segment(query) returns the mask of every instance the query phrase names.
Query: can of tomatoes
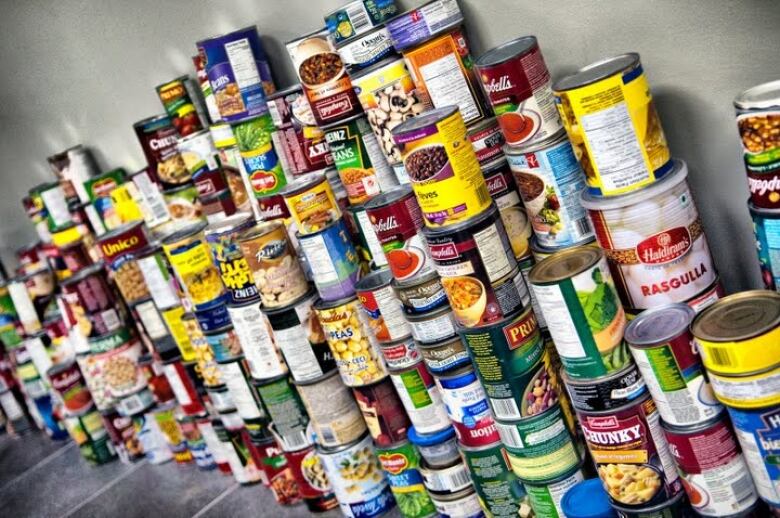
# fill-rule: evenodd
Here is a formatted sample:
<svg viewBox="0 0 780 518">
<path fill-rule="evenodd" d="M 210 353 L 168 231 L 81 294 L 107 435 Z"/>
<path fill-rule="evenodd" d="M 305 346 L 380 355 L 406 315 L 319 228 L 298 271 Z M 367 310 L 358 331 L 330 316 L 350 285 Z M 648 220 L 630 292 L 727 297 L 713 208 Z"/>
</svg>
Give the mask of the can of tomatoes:
<svg viewBox="0 0 780 518">
<path fill-rule="evenodd" d="M 299 232 L 303 235 L 319 231 L 325 226 L 334 222 L 341 217 L 341 211 L 331 187 L 324 173 L 314 173 L 300 177 L 288 184 L 282 195 Z"/>
<path fill-rule="evenodd" d="M 424 363 L 421 361 L 410 367 L 389 373 L 391 380 L 411 422 L 419 433 L 428 434 L 440 431 L 450 426 L 450 421 L 442 401 L 441 393 L 432 376 L 425 367 Z"/>
<path fill-rule="evenodd" d="M 397 341 L 410 335 L 411 330 L 403 314 L 400 303 L 391 286 L 392 275 L 389 268 L 372 272 L 360 280 L 355 286 L 356 292 L 370 329 L 376 339 L 381 343 Z"/>
<path fill-rule="evenodd" d="M 216 223 L 209 224 L 204 230 L 204 236 L 215 262 L 219 269 L 220 277 L 225 287 L 231 303 L 239 304 L 253 300 L 258 298 L 258 290 L 253 280 L 248 261 L 241 252 L 238 235 L 254 225 L 253 217 L 244 213 L 239 213 Z"/>
<path fill-rule="evenodd" d="M 373 384 L 353 388 L 352 391 L 368 428 L 369 432 L 377 446 L 384 447 L 405 440 L 409 428 L 411 424 L 390 377 L 386 377 L 380 381 Z"/>
<path fill-rule="evenodd" d="M 482 172 L 491 197 L 497 206 L 514 255 L 519 260 L 530 256 L 530 241 L 532 233 L 532 226 L 527 212 L 522 202 L 516 186 L 512 171 L 506 159 L 503 156 L 482 166 Z"/>
<path fill-rule="evenodd" d="M 496 442 L 499 438 L 492 412 L 490 408 L 486 394 L 472 366 L 466 366 L 451 373 L 440 375 L 435 378 L 436 384 L 439 388 L 449 417 L 453 424 L 460 443 L 467 446 L 480 446 Z"/>
</svg>

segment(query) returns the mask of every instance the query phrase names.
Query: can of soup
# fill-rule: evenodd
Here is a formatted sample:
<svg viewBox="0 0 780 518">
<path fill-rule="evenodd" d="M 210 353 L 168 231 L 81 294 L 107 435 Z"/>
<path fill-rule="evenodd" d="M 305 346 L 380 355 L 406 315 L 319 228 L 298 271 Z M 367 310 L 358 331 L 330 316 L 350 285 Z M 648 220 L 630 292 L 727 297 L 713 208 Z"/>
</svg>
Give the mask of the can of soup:
<svg viewBox="0 0 780 518">
<path fill-rule="evenodd" d="M 461 446 L 460 450 L 464 463 L 467 467 L 475 489 L 484 510 L 492 517 L 509 517 L 524 516 L 522 511 L 528 509 L 528 504 L 523 501 L 527 499 L 525 488 L 511 469 L 507 451 L 501 442 L 476 448 Z"/>
<path fill-rule="evenodd" d="M 285 450 L 284 453 L 297 485 L 299 494 L 304 500 L 309 511 L 313 513 L 320 513 L 337 508 L 338 504 L 316 449 L 311 443 L 306 446 L 292 451 Z"/>
<path fill-rule="evenodd" d="M 282 193 L 286 204 L 299 232 L 303 234 L 313 233 L 334 222 L 341 217 L 341 210 L 335 198 L 333 191 L 324 173 L 317 173 L 303 176 L 290 183 Z"/>
<path fill-rule="evenodd" d="M 366 32 L 337 42 L 336 46 L 339 54 L 347 69 L 350 73 L 369 67 L 387 57 L 395 54 L 389 32 L 384 25 L 378 25 Z"/>
<path fill-rule="evenodd" d="M 410 335 L 411 330 L 403 314 L 400 302 L 391 286 L 392 275 L 389 269 L 375 271 L 364 277 L 355 285 L 356 292 L 372 333 L 379 343 L 394 342 Z"/>
<path fill-rule="evenodd" d="M 411 425 L 402 403 L 389 376 L 374 384 L 353 388 L 352 390 L 374 443 L 379 447 L 384 447 L 404 440 Z"/>
<path fill-rule="evenodd" d="M 249 215 L 242 212 L 218 222 L 210 224 L 204 229 L 204 236 L 215 262 L 219 269 L 220 277 L 225 287 L 231 303 L 238 304 L 244 303 L 258 298 L 258 290 L 253 280 L 248 261 L 244 256 L 240 247 L 239 236 L 247 229 L 254 225 L 254 219 Z"/>
<path fill-rule="evenodd" d="M 514 255 L 518 259 L 530 256 L 530 240 L 532 233 L 532 225 L 517 190 L 512 172 L 505 157 L 496 160 L 482 166 L 482 172 L 491 197 L 497 206 Z"/>
<path fill-rule="evenodd" d="M 377 447 L 377 456 L 390 485 L 401 515 L 405 518 L 420 518 L 436 516 L 437 511 L 427 492 L 419 469 L 421 458 L 414 445 L 406 440 L 390 445 Z"/>
<path fill-rule="evenodd" d="M 752 202 L 748 204 L 753 223 L 753 227 L 755 236 L 760 267 L 765 288 L 771 290 L 777 290 L 780 285 L 780 210 L 764 209 L 757 206 Z"/>
<path fill-rule="evenodd" d="M 564 518 L 567 516 L 562 502 L 567 492 L 575 485 L 585 480 L 582 469 L 582 463 L 571 471 L 560 476 L 550 479 L 537 482 L 532 482 L 524 481 L 523 485 L 528 494 L 531 507 L 537 516 L 543 516 L 553 518 Z M 596 484 L 600 483 L 596 478 Z M 608 502 L 604 503 L 608 506 Z"/>
<path fill-rule="evenodd" d="M 505 143 L 505 139 L 497 119 L 494 117 L 489 118 L 468 126 L 468 137 L 475 151 L 479 163 L 483 167 L 490 163 L 504 157 L 503 147 Z"/>
<path fill-rule="evenodd" d="M 340 219 L 318 232 L 306 235 L 298 235 L 301 248 L 311 268 L 314 282 L 321 297 L 325 300 L 335 300 L 353 294 L 358 274 L 358 257 L 343 219 Z"/>
<path fill-rule="evenodd" d="M 407 317 L 429 313 L 448 304 L 446 294 L 442 286 L 441 281 L 435 269 L 431 269 L 425 273 L 408 281 L 398 281 L 396 278 L 391 284 L 402 305 L 403 310 Z M 428 249 L 427 244 L 425 244 L 426 254 Z"/>
<path fill-rule="evenodd" d="M 482 386 L 472 366 L 467 366 L 448 374 L 441 375 L 435 378 L 436 384 L 441 392 L 447 413 L 455 428 L 460 443 L 466 446 L 480 446 L 496 442 L 499 438 L 492 412 L 488 403 L 488 399 Z"/>
<path fill-rule="evenodd" d="M 141 120 L 134 124 L 134 129 L 149 166 L 147 170 L 153 182 L 171 186 L 180 185 L 191 180 L 191 174 L 188 170 L 181 155 L 178 150 L 177 131 L 168 115 L 160 115 Z"/>
<path fill-rule="evenodd" d="M 440 431 L 450 426 L 450 421 L 442 401 L 441 393 L 432 376 L 426 369 L 422 361 L 411 367 L 390 373 L 390 378 L 407 413 L 411 422 L 420 434 L 428 434 Z"/>
<path fill-rule="evenodd" d="M 350 205 L 344 214 L 348 227 L 353 233 L 353 240 L 362 259 L 367 262 L 369 267 L 373 270 L 384 268 L 388 263 L 373 227 L 370 221 L 364 205 Z"/>
<path fill-rule="evenodd" d="M 603 196 L 612 196 L 637 190 L 658 180 L 672 169 L 670 152 L 638 54 L 628 53 L 598 61 L 556 81 L 553 86 L 560 115 L 586 176 L 590 193 Z M 622 146 L 614 146 L 615 138 L 627 143 Z M 593 103 L 594 98 L 603 99 L 603 102 Z"/>
<path fill-rule="evenodd" d="M 78 365 L 75 361 L 65 362 L 53 366 L 45 373 L 48 378 L 52 388 L 57 392 L 66 410 L 72 415 L 77 415 L 82 413 L 93 404 L 92 397 L 87 387 Z"/>
</svg>

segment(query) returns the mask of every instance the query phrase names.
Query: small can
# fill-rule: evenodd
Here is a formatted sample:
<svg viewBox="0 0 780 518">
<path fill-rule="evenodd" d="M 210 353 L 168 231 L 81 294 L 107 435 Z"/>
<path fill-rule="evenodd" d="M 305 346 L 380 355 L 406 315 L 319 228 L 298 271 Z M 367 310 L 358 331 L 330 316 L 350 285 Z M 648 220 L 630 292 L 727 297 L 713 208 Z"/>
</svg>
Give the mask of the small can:
<svg viewBox="0 0 780 518">
<path fill-rule="evenodd" d="M 482 87 L 496 115 L 503 134 L 508 144 L 515 146 L 544 139 L 562 129 L 560 118 L 557 112 L 551 86 L 550 74 L 547 68 L 536 38 L 532 36 L 525 36 L 503 44 L 488 51 L 479 57 L 475 63 Z"/>
<path fill-rule="evenodd" d="M 197 306 L 212 302 L 220 296 L 224 290 L 219 271 L 213 262 L 211 254 L 205 240 L 203 232 L 206 226 L 206 222 L 202 222 L 173 233 L 163 239 L 163 249 L 182 286 L 186 291 L 193 304 Z"/>
<path fill-rule="evenodd" d="M 777 80 L 755 86 L 739 94 L 734 101 L 736 112 L 736 119 L 741 141 L 751 194 L 751 201 L 758 207 L 780 209 L 780 158 L 777 151 L 779 144 L 776 130 L 780 125 L 780 84 Z"/>
<path fill-rule="evenodd" d="M 753 223 L 753 228 L 755 236 L 760 268 L 765 288 L 769 290 L 780 290 L 780 210 L 764 209 L 757 206 L 752 202 L 748 204 Z"/>
<path fill-rule="evenodd" d="M 321 299 L 314 303 L 313 307 L 334 357 L 340 374 L 345 384 L 350 387 L 360 386 L 378 381 L 387 375 L 387 371 L 378 346 L 371 334 L 356 297 L 353 296 L 330 302 Z"/>
<path fill-rule="evenodd" d="M 688 426 L 675 426 L 662 421 L 662 427 L 672 455 L 681 477 L 682 484 L 692 506 L 700 516 L 730 516 L 746 511 L 754 505 L 758 497 L 740 448 L 730 428 L 725 410 L 721 408 L 719 413 L 710 418 Z"/>
<path fill-rule="evenodd" d="M 311 269 L 314 282 L 321 297 L 325 300 L 336 300 L 353 294 L 358 274 L 358 256 L 353 245 L 347 228 L 342 218 L 318 232 L 306 235 L 297 235 L 303 253 Z"/>
<path fill-rule="evenodd" d="M 204 231 L 204 235 L 214 261 L 218 267 L 221 280 L 225 287 L 231 303 L 239 304 L 257 299 L 258 295 L 258 289 L 254 282 L 248 261 L 242 253 L 239 240 L 243 232 L 254 225 L 254 220 L 249 214 L 239 213 L 218 222 L 209 224 Z"/>
<path fill-rule="evenodd" d="M 361 256 L 368 264 L 372 271 L 386 267 L 388 263 L 381 245 L 370 221 L 364 205 L 353 205 L 348 207 L 344 214 L 350 229 L 353 233 L 356 247 Z"/>
<path fill-rule="evenodd" d="M 379 62 L 385 58 L 395 54 L 389 32 L 384 25 L 379 25 L 374 27 L 369 31 L 352 37 L 348 39 L 339 41 L 336 45 L 339 54 L 347 69 L 350 73 L 369 67 L 374 64 Z"/>
<path fill-rule="evenodd" d="M 309 418 L 298 393 L 285 374 L 275 379 L 263 381 L 252 380 L 252 383 L 272 421 L 277 438 L 283 450 L 294 450 L 305 446 L 309 443 L 306 432 L 306 428 L 309 422 Z"/>
<path fill-rule="evenodd" d="M 282 195 L 299 232 L 303 234 L 314 233 L 341 218 L 341 211 L 325 175 L 321 173 L 314 173 L 300 177 L 288 184 Z"/>
<path fill-rule="evenodd" d="M 595 378 L 576 379 L 570 377 L 562 371 L 561 376 L 569 395 L 572 406 L 576 409 L 588 411 L 604 411 L 620 407 L 643 395 L 646 391 L 646 384 L 635 362 L 629 362 L 623 368 L 613 373 Z"/>
<path fill-rule="evenodd" d="M 359 518 L 365 516 L 378 516 L 390 510 L 395 504 L 390 487 L 377 459 L 371 437 L 367 434 L 353 442 L 336 448 L 318 448 L 318 453 L 331 483 L 343 515 L 348 518 Z"/>
<path fill-rule="evenodd" d="M 530 256 L 530 241 L 532 233 L 532 228 L 530 220 L 519 195 L 512 172 L 505 157 L 502 156 L 498 159 L 482 166 L 482 171 L 491 197 L 497 206 L 515 258 L 520 259 Z"/>
<path fill-rule="evenodd" d="M 157 86 L 156 90 L 166 112 L 169 116 L 173 125 L 177 130 L 178 134 L 183 137 L 199 131 L 203 128 L 199 114 L 193 100 L 198 98 L 194 93 L 194 88 L 188 76 L 182 76 L 165 83 Z"/>
<path fill-rule="evenodd" d="M 318 378 L 305 382 L 295 382 L 297 389 L 311 421 L 317 443 L 324 447 L 336 447 L 356 441 L 366 432 L 366 424 L 351 392 L 342 382 L 337 371 L 333 370 Z"/>
<path fill-rule="evenodd" d="M 392 275 L 389 268 L 372 272 L 360 280 L 355 286 L 357 295 L 368 322 L 371 331 L 379 343 L 394 342 L 410 335 L 411 331 L 401 309 L 401 304 L 391 286 Z"/>
<path fill-rule="evenodd" d="M 405 518 L 420 518 L 436 516 L 437 511 L 427 492 L 419 469 L 421 458 L 414 445 L 406 440 L 391 445 L 377 447 L 377 457 L 390 485 L 401 515 Z"/>
<path fill-rule="evenodd" d="M 457 107 L 450 106 L 430 111 L 395 126 L 392 131 L 394 140 L 401 150 L 404 164 L 422 212 L 425 225 L 431 227 L 441 227 L 472 218 L 489 208 L 491 200 L 472 145 L 468 140 L 466 126 Z"/>
<path fill-rule="evenodd" d="M 422 361 L 406 369 L 389 373 L 391 380 L 410 420 L 419 434 L 431 434 L 442 430 L 451 426 L 446 410 L 444 406 L 441 393 L 432 376 L 426 369 Z"/>
<path fill-rule="evenodd" d="M 196 185 L 198 195 L 209 194 L 207 189 L 204 193 L 202 180 L 199 182 L 196 181 L 196 175 L 200 175 L 202 179 L 204 173 L 214 173 L 209 177 L 222 176 L 220 165 L 217 159 L 219 153 L 208 130 L 203 129 L 179 138 L 177 146 L 187 169 L 189 170 Z"/>
<path fill-rule="evenodd" d="M 374 443 L 379 447 L 384 447 L 404 440 L 411 425 L 409 419 L 389 377 L 386 377 L 380 381 L 373 384 L 354 388 L 352 390 Z"/>
<path fill-rule="evenodd" d="M 151 299 L 146 299 L 134 305 L 131 309 L 132 315 L 151 341 L 156 350 L 164 350 L 176 347 L 175 341 L 167 328 L 159 311 Z"/>
<path fill-rule="evenodd" d="M 446 516 L 454 518 L 480 518 L 485 516 L 477 494 L 472 487 L 468 487 L 455 494 L 449 495 L 431 494 L 430 496 L 438 512 L 442 516 Z M 447 2 L 447 0 L 439 0 L 439 3 Z"/>
<path fill-rule="evenodd" d="M 270 325 L 266 316 L 261 310 L 261 305 L 257 300 L 240 306 L 228 305 L 227 310 L 239 340 L 243 355 L 249 367 L 251 376 L 256 380 L 265 380 L 278 377 L 287 374 L 288 369 L 282 356 L 275 343 Z"/>
<path fill-rule="evenodd" d="M 245 365 L 243 359 L 239 358 L 235 360 L 218 364 L 221 377 L 227 387 L 239 415 L 244 420 L 253 420 L 257 419 L 268 420 L 268 416 L 259 398 L 250 386 L 248 369 Z"/>
<path fill-rule="evenodd" d="M 436 496 L 451 496 L 465 489 L 471 489 L 472 483 L 468 469 L 459 456 L 455 461 L 445 466 L 439 467 L 429 466 L 426 461 L 420 462 L 420 471 L 423 477 L 424 485 L 431 495 Z"/>
<path fill-rule="evenodd" d="M 502 132 L 498 121 L 496 117 L 492 117 L 468 126 L 468 137 L 475 151 L 479 163 L 483 167 L 492 162 L 504 156 L 503 147 L 505 143 L 505 138 Z"/>
<path fill-rule="evenodd" d="M 671 170 L 670 152 L 638 54 L 628 53 L 598 61 L 556 81 L 553 87 L 560 116 L 586 175 L 589 191 L 596 195 L 611 196 L 639 189 L 654 182 Z M 623 146 L 614 146 L 615 138 L 625 142 Z M 604 98 L 603 102 L 593 104 L 593 98 Z"/>
<path fill-rule="evenodd" d="M 413 425 L 408 432 L 409 441 L 416 446 L 426 464 L 431 467 L 438 468 L 450 466 L 458 461 L 460 456 L 457 440 L 454 428 L 451 426 L 440 431 L 429 434 L 418 433 Z"/>
<path fill-rule="evenodd" d="M 391 284 L 401 302 L 403 309 L 407 316 L 429 313 L 448 304 L 446 294 L 441 283 L 441 280 L 435 270 L 431 270 L 409 281 L 402 281 L 394 280 Z M 425 247 L 427 251 L 427 245 Z"/>
<path fill-rule="evenodd" d="M 134 124 L 135 133 L 140 143 L 149 166 L 147 172 L 154 183 L 161 183 L 165 186 L 178 186 L 191 180 L 191 174 L 188 170 L 181 155 L 178 150 L 177 131 L 168 115 L 159 115 L 145 119 Z"/>
<path fill-rule="evenodd" d="M 92 397 L 87 387 L 78 365 L 75 361 L 71 361 L 52 366 L 46 373 L 52 388 L 57 392 L 66 410 L 72 415 L 77 415 L 82 413 L 93 405 Z"/>
<path fill-rule="evenodd" d="M 692 426 L 711 419 L 721 412 L 722 407 L 715 397 L 706 376 L 689 327 L 696 314 L 687 304 L 678 303 L 645 310 L 631 321 L 625 330 L 625 339 L 646 383 L 663 421 L 674 426 Z"/>
<path fill-rule="evenodd" d="M 213 354 L 216 361 L 221 362 L 225 362 L 244 357 L 239 338 L 233 326 L 230 324 L 224 327 L 204 333 L 206 341 Z"/>
<path fill-rule="evenodd" d="M 230 324 L 230 319 L 227 307 L 228 297 L 224 294 L 213 301 L 199 306 L 194 310 L 194 314 L 200 327 L 205 332 L 211 332 Z"/>
<path fill-rule="evenodd" d="M 449 374 L 441 375 L 435 379 L 441 393 L 448 415 L 454 426 L 460 443 L 466 446 L 480 446 L 497 442 L 499 437 L 495 422 L 484 390 L 472 366 L 467 366 Z"/>
<path fill-rule="evenodd" d="M 438 342 L 424 344 L 420 343 L 417 344 L 426 367 L 433 375 L 440 375 L 471 363 L 471 359 L 467 350 L 460 336 L 454 336 Z"/>
<path fill-rule="evenodd" d="M 427 344 L 436 343 L 456 335 L 456 331 L 457 325 L 453 316 L 452 309 L 448 306 L 444 306 L 424 314 L 407 315 L 406 318 L 411 328 L 411 332 L 414 339 L 421 344 Z"/>
<path fill-rule="evenodd" d="M 360 104 L 354 91 L 344 63 L 339 55 L 327 30 L 323 28 L 286 43 L 287 50 L 312 110 L 316 125 L 320 126 L 352 116 L 360 111 Z"/>
<path fill-rule="evenodd" d="M 388 368 L 392 370 L 402 369 L 416 364 L 422 357 L 415 341 L 410 335 L 406 337 L 392 342 L 380 343 L 380 349 L 382 356 Z"/>
<path fill-rule="evenodd" d="M 334 41 L 338 44 L 356 36 L 369 32 L 397 14 L 398 8 L 394 0 L 353 0 L 326 14 L 324 18 L 326 27 Z"/>
<path fill-rule="evenodd" d="M 511 468 L 506 450 L 502 443 L 497 443 L 478 448 L 462 447 L 460 449 L 463 460 L 469 471 L 476 492 L 484 509 L 489 516 L 500 517 L 509 517 L 524 516 L 522 511 L 529 506 L 524 501 L 526 497 L 526 490 Z M 548 516 L 540 513 L 539 516 Z"/>
<path fill-rule="evenodd" d="M 627 319 L 619 299 L 604 255 L 599 249 L 588 247 L 558 252 L 534 266 L 528 276 L 567 374 L 573 379 L 584 379 L 593 378 L 617 371 L 631 360 L 623 337 Z M 592 311 L 597 306 L 601 311 Z"/>
<path fill-rule="evenodd" d="M 295 450 L 285 450 L 284 454 L 297 485 L 299 494 L 304 500 L 309 511 L 313 513 L 320 513 L 337 508 L 338 504 L 321 460 L 314 446 L 311 444 Z"/>
</svg>

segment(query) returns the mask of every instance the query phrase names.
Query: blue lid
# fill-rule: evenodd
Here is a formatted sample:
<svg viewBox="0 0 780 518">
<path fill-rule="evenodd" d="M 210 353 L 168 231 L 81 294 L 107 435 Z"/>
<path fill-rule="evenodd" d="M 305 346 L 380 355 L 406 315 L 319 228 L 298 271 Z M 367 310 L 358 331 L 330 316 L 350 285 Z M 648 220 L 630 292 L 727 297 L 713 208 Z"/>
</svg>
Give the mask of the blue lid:
<svg viewBox="0 0 780 518">
<path fill-rule="evenodd" d="M 455 436 L 455 429 L 451 426 L 440 431 L 429 434 L 421 434 L 417 432 L 413 425 L 408 430 L 407 437 L 412 444 L 423 446 L 430 446 L 441 443 Z"/>
<path fill-rule="evenodd" d="M 594 478 L 577 483 L 566 492 L 561 502 L 561 508 L 567 518 L 617 518 L 617 514 L 611 506 L 607 495 L 599 478 Z"/>
</svg>

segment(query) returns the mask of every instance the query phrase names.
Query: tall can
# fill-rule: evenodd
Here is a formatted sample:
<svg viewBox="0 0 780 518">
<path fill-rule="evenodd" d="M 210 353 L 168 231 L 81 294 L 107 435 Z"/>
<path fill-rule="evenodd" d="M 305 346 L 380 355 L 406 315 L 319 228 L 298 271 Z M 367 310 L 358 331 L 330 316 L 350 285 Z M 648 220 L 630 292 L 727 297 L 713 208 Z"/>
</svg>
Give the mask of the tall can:
<svg viewBox="0 0 780 518">
<path fill-rule="evenodd" d="M 200 115 L 194 102 L 198 97 L 194 93 L 194 89 L 188 76 L 182 76 L 157 86 L 156 90 L 162 104 L 166 112 L 169 116 L 180 137 L 184 137 L 203 129 Z"/>
<path fill-rule="evenodd" d="M 221 279 L 225 287 L 231 303 L 241 304 L 258 298 L 258 291 L 253 279 L 247 260 L 242 253 L 239 241 L 239 235 L 254 224 L 253 218 L 249 214 L 239 213 L 219 222 L 209 224 L 204 230 L 204 237 L 209 246 L 214 260 L 219 269 Z"/>
<path fill-rule="evenodd" d="M 167 186 L 178 186 L 191 180 L 191 176 L 178 149 L 177 132 L 168 115 L 160 115 L 141 120 L 133 125 L 134 129 L 147 161 L 148 167 L 147 171 L 154 183 L 161 183 Z"/>
<path fill-rule="evenodd" d="M 397 14 L 398 8 L 394 0 L 353 0 L 328 13 L 324 17 L 326 27 L 336 43 L 340 43 L 365 33 L 369 32 Z"/>
<path fill-rule="evenodd" d="M 499 210 L 501 219 L 504 225 L 514 256 L 519 260 L 526 257 L 530 257 L 530 241 L 532 234 L 532 226 L 527 212 L 521 200 L 512 171 L 506 159 L 502 156 L 493 161 L 482 165 L 482 172 L 491 197 L 494 201 Z"/>
<path fill-rule="evenodd" d="M 313 280 L 321 297 L 325 300 L 336 300 L 353 294 L 358 275 L 358 257 L 343 218 L 317 232 L 306 235 L 297 235 L 302 250 L 312 271 Z"/>
<path fill-rule="evenodd" d="M 211 253 L 206 243 L 203 232 L 206 226 L 205 222 L 199 224 L 195 224 L 165 237 L 162 246 L 171 266 L 191 301 L 196 307 L 212 302 L 223 294 L 224 290 L 219 271 L 213 262 Z"/>
<path fill-rule="evenodd" d="M 259 198 L 278 193 L 284 188 L 287 182 L 287 178 L 280 159 L 274 147 L 271 135 L 275 130 L 271 116 L 266 114 L 242 120 L 232 125 L 233 132 L 235 136 L 240 158 L 238 165 L 243 178 L 243 183 L 249 187 L 255 198 Z"/>
<path fill-rule="evenodd" d="M 241 345 L 241 349 L 249 367 L 252 378 L 256 380 L 266 380 L 278 377 L 287 373 L 288 368 L 280 352 L 277 348 L 270 325 L 265 315 L 261 310 L 261 304 L 256 300 L 240 305 L 228 305 L 227 310 L 234 327 L 235 332 Z"/>
<path fill-rule="evenodd" d="M 381 343 L 396 341 L 410 335 L 411 330 L 403 314 L 400 302 L 391 286 L 392 275 L 389 269 L 383 269 L 371 273 L 361 279 L 355 286 L 356 292 L 370 329 L 376 339 Z"/>
<path fill-rule="evenodd" d="M 282 449 L 286 451 L 298 449 L 307 445 L 309 441 L 306 432 L 306 428 L 309 422 L 309 417 L 301 401 L 299 394 L 286 375 L 263 381 L 252 380 L 252 384 L 259 396 L 273 423 L 273 428 Z"/>
<path fill-rule="evenodd" d="M 450 427 L 450 421 L 443 402 L 441 392 L 436 384 L 434 379 L 425 367 L 424 363 L 421 361 L 406 369 L 390 372 L 390 378 L 415 429 L 421 434 L 428 434 L 435 433 Z"/>
</svg>

